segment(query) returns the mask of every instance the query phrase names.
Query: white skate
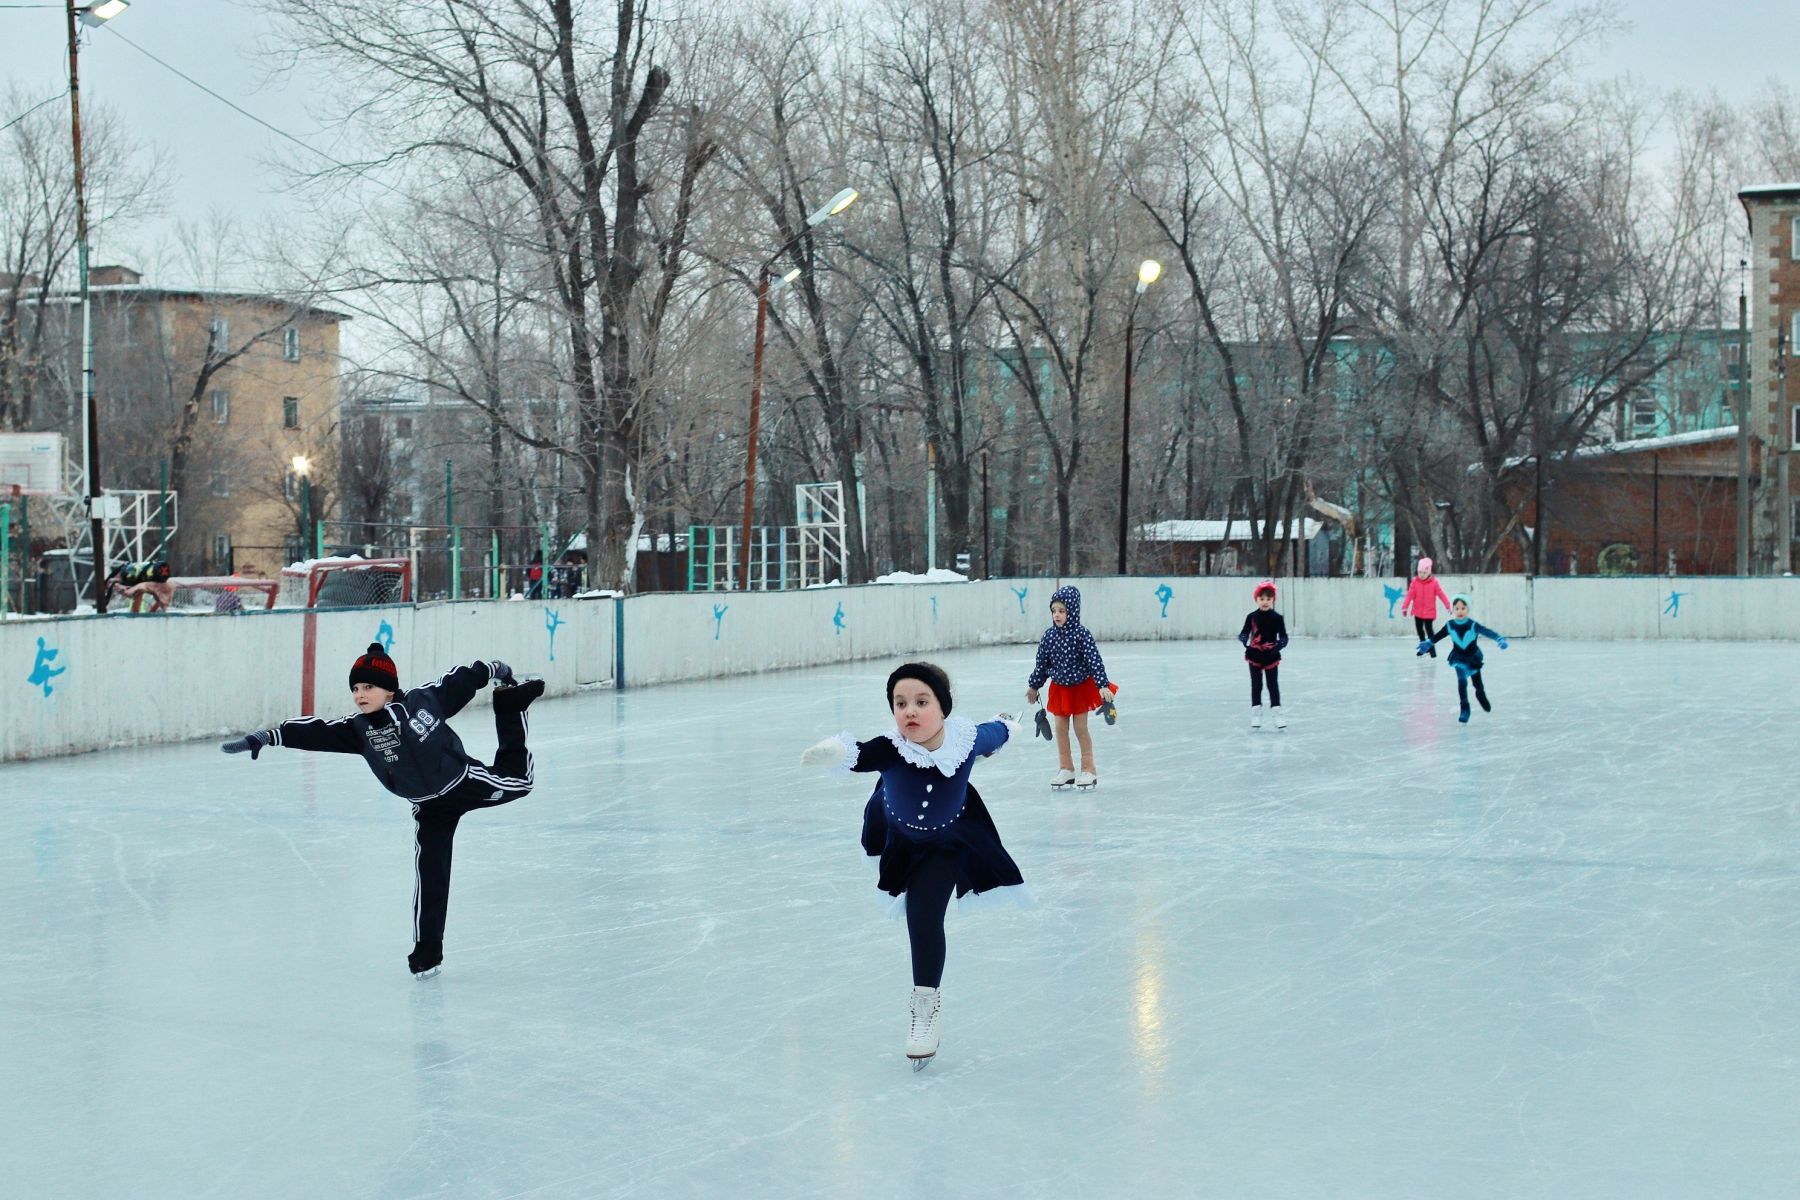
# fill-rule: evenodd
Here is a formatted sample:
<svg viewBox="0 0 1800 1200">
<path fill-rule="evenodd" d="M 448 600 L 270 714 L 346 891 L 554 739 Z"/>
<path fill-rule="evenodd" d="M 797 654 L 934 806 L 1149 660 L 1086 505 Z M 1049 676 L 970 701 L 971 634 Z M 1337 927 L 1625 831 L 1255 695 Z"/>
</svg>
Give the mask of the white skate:
<svg viewBox="0 0 1800 1200">
<path fill-rule="evenodd" d="M 1075 785 L 1077 781 L 1076 773 L 1070 769 L 1059 769 L 1049 782 L 1053 790 L 1063 790 Z"/>
<path fill-rule="evenodd" d="M 909 1027 L 906 1054 L 915 1072 L 922 1070 L 934 1058 L 939 1046 L 939 1020 L 941 1009 L 940 991 L 936 988 L 916 986 L 912 990 L 909 1006 Z"/>
<path fill-rule="evenodd" d="M 1097 775 L 1083 770 L 1075 776 L 1074 785 L 1076 789 L 1085 791 L 1092 790 L 1097 787 L 1098 780 Z"/>
<path fill-rule="evenodd" d="M 1262 728 L 1263 718 L 1263 709 L 1261 705 L 1253 705 L 1250 720 L 1250 728 L 1254 730 Z"/>
<path fill-rule="evenodd" d="M 1272 709 L 1272 715 L 1276 729 L 1286 729 L 1287 723 L 1282 708 L 1278 706 Z"/>
</svg>

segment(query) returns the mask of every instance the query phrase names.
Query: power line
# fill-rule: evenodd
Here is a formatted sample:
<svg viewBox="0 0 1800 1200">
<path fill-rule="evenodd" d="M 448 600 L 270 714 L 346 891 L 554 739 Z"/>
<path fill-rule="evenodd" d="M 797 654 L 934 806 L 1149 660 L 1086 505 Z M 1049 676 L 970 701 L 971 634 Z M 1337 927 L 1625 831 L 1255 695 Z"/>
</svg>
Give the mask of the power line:
<svg viewBox="0 0 1800 1200">
<path fill-rule="evenodd" d="M 23 121 L 39 110 L 62 99 L 67 93 L 66 88 L 64 91 L 49 97 L 0 126 L 0 133 Z"/>
<path fill-rule="evenodd" d="M 260 126 L 336 166 L 398 194 L 398 190 L 381 180 L 368 177 L 365 168 L 346 163 L 323 151 L 254 114 L 123 35 L 110 23 L 103 28 L 136 51 L 193 86 Z"/>
</svg>

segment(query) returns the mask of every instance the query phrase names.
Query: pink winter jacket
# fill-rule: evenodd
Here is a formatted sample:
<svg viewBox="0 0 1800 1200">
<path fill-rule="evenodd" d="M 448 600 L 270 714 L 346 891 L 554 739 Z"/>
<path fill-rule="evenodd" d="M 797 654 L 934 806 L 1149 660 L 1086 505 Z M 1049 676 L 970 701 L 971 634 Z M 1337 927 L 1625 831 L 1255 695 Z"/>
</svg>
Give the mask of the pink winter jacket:
<svg viewBox="0 0 1800 1200">
<path fill-rule="evenodd" d="M 1435 574 L 1425 578 L 1414 577 L 1410 581 L 1401 607 L 1402 613 L 1419 618 L 1434 619 L 1437 615 L 1437 606 L 1440 601 L 1448 608 L 1449 600 Z"/>
</svg>

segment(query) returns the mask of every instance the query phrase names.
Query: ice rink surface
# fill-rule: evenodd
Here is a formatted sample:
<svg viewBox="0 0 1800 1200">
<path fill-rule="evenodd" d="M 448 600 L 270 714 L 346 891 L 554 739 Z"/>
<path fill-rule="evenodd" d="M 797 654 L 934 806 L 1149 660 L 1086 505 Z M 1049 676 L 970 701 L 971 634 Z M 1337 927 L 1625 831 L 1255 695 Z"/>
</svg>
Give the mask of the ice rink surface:
<svg viewBox="0 0 1800 1200">
<path fill-rule="evenodd" d="M 951 914 L 940 1059 L 915 1076 L 902 1056 L 909 977 L 904 926 L 886 920 L 857 832 L 868 784 L 800 770 L 799 750 L 839 728 L 881 732 L 886 662 L 542 702 L 533 711 L 536 793 L 461 823 L 442 976 L 410 978 L 411 816 L 354 758 L 270 750 L 256 763 L 198 743 L 0 766 L 0 1189 L 9 1197 L 1697 1197 L 1794 1195 L 1800 1179 L 1800 791 L 1793 783 L 1795 645 L 1522 642 L 1487 655 L 1495 714 L 1457 725 L 1453 672 L 1393 641 L 1295 642 L 1282 670 L 1291 728 L 1248 732 L 1246 674 L 1235 643 L 1101 645 L 1122 688 L 1120 725 L 1097 728 L 1100 790 L 1051 794 L 1051 747 L 1025 738 L 977 767 L 975 779 L 1039 903 L 1035 909 Z M 1020 709 L 1030 646 L 942 654 L 968 716 Z M 472 752 L 494 748 L 487 708 L 456 719 Z M 401 662 L 408 680 L 452 665 Z"/>
</svg>

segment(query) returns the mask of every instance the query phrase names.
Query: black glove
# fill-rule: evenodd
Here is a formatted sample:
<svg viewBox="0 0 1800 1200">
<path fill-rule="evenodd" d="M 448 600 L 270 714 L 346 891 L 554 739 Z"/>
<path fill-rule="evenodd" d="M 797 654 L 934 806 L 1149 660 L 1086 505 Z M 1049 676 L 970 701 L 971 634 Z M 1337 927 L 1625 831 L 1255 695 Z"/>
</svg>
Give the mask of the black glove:
<svg viewBox="0 0 1800 1200">
<path fill-rule="evenodd" d="M 249 752 L 254 762 L 263 747 L 270 744 L 269 738 L 262 732 L 248 734 L 236 740 L 223 743 L 220 747 L 223 753 L 232 754 Z"/>
<path fill-rule="evenodd" d="M 492 681 L 496 686 L 507 687 L 514 686 L 516 682 L 513 670 L 508 664 L 496 660 L 490 664 L 491 677 Z"/>
<path fill-rule="evenodd" d="M 1035 721 L 1035 728 L 1037 735 L 1048 741 L 1053 740 L 1053 736 L 1047 714 L 1042 707 L 1036 710 Z"/>
</svg>

